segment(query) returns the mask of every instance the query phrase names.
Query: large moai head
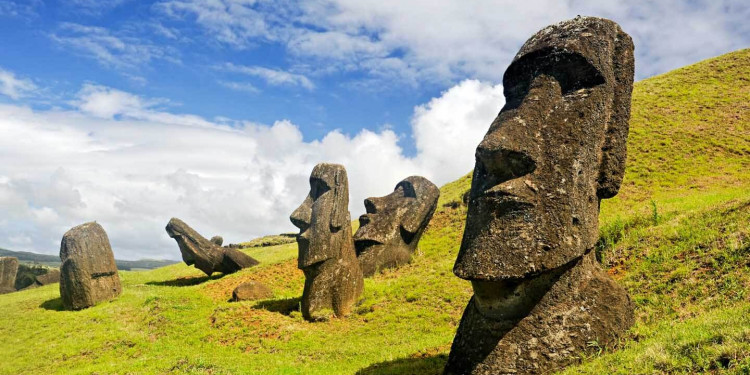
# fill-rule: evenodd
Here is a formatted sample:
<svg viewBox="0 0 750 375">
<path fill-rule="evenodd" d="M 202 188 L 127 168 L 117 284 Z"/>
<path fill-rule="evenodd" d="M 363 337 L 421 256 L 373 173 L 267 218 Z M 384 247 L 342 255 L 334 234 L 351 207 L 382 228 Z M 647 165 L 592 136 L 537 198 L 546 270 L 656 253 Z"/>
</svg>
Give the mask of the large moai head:
<svg viewBox="0 0 750 375">
<path fill-rule="evenodd" d="M 344 242 L 351 239 L 350 215 L 348 209 L 349 197 L 347 173 L 343 166 L 336 164 L 320 163 L 314 167 L 310 177 L 310 192 L 301 205 L 291 214 L 290 219 L 294 225 L 301 230 L 297 238 L 299 251 L 298 262 L 298 268 L 304 269 L 329 259 L 339 258 Z"/>
<path fill-rule="evenodd" d="M 476 150 L 476 161 L 470 195 L 465 232 L 454 270 L 456 276 L 473 281 L 492 281 L 521 278 L 557 268 L 580 256 L 593 247 L 598 237 L 598 212 L 600 200 L 614 196 L 618 191 L 624 172 L 634 64 L 632 39 L 613 21 L 591 17 L 580 17 L 541 29 L 524 44 L 505 73 L 503 80 L 506 103 Z"/>
<path fill-rule="evenodd" d="M 465 232 L 454 268 L 456 276 L 471 281 L 474 294 L 467 306 L 456 334 L 445 370 L 445 374 L 481 374 L 498 373 L 535 374 L 548 373 L 570 363 L 594 341 L 606 346 L 615 341 L 633 322 L 633 304 L 626 292 L 597 264 L 592 250 L 598 237 L 599 201 L 616 195 L 624 174 L 630 102 L 633 80 L 633 42 L 615 22 L 599 18 L 580 17 L 541 29 L 525 43 L 504 75 L 505 104 L 476 151 L 476 162 L 469 199 Z"/>
<path fill-rule="evenodd" d="M 371 197 L 364 200 L 366 213 L 359 217 L 360 226 L 354 236 L 354 242 L 359 262 L 365 276 L 370 276 L 380 269 L 398 266 L 409 262 L 422 234 L 427 226 L 435 210 L 440 193 L 439 189 L 431 182 L 422 176 L 411 176 L 398 183 L 392 193 L 383 197 Z"/>
<path fill-rule="evenodd" d="M 216 239 L 217 235 L 210 241 L 205 238 L 184 222 L 177 218 L 171 218 L 165 229 L 170 237 L 176 241 L 180 250 L 183 260 L 188 265 L 193 265 L 205 273 L 209 276 L 216 272 L 221 272 L 225 274 L 235 272 L 241 269 L 256 266 L 259 262 L 250 256 L 235 249 L 224 248 L 219 245 L 220 241 Z"/>
<path fill-rule="evenodd" d="M 100 302 L 116 297 L 121 293 L 122 289 L 112 249 L 107 235 L 102 226 L 95 222 L 90 222 L 75 227 L 66 232 L 61 240 L 60 257 L 62 262 L 60 270 L 60 293 L 64 307 L 69 310 L 78 310 L 92 306 Z"/>
</svg>

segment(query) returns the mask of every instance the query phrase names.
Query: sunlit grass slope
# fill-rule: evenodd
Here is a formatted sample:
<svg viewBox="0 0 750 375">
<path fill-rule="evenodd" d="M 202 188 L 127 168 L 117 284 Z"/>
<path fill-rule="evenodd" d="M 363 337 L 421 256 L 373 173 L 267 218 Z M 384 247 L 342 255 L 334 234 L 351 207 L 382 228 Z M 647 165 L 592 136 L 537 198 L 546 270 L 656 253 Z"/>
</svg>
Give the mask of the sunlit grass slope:
<svg viewBox="0 0 750 375">
<path fill-rule="evenodd" d="M 303 320 L 298 307 L 304 279 L 295 262 L 296 244 L 244 250 L 262 262 L 260 266 L 223 277 L 206 278 L 197 270 L 180 264 L 146 272 L 121 272 L 124 292 L 117 300 L 79 312 L 62 311 L 57 284 L 0 297 L 0 374 L 44 373 L 347 374 L 440 374 L 462 312 L 472 292 L 468 283 L 453 276 L 451 270 L 462 235 L 465 207 L 460 203 L 471 182 L 469 174 L 443 187 L 438 210 L 410 265 L 366 280 L 363 300 L 348 318 L 313 324 Z M 614 278 L 628 289 L 637 306 L 637 323 L 618 346 L 581 355 L 581 364 L 568 370 L 568 374 L 750 373 L 750 177 L 750 128 L 750 50 L 742 50 L 637 83 L 634 94 L 628 168 L 620 196 L 602 204 L 600 256 Z M 277 296 L 265 301 L 228 303 L 232 288 L 246 280 L 260 280 L 272 288 Z"/>
</svg>

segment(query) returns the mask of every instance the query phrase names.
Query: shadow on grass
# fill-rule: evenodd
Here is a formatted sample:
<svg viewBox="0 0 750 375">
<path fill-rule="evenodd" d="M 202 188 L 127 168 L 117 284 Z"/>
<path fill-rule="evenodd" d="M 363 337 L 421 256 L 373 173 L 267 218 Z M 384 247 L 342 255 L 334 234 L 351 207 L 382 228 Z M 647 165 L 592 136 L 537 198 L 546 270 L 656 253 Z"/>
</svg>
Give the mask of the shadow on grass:
<svg viewBox="0 0 750 375">
<path fill-rule="evenodd" d="M 197 285 L 211 280 L 215 280 L 224 277 L 224 274 L 219 273 L 212 276 L 200 276 L 182 277 L 171 280 L 161 281 L 152 281 L 145 283 L 148 285 L 165 286 L 180 287 Z"/>
<path fill-rule="evenodd" d="M 64 308 L 61 297 L 56 297 L 58 298 L 51 299 L 42 303 L 39 307 L 46 309 L 46 310 L 59 311 L 64 311 Z"/>
<path fill-rule="evenodd" d="M 392 375 L 390 374 L 438 375 L 442 374 L 444 366 L 447 361 L 447 354 L 441 354 L 432 356 L 413 358 L 404 358 L 377 363 L 358 371 L 355 375 Z"/>
<path fill-rule="evenodd" d="M 257 303 L 252 308 L 260 309 L 264 309 L 268 311 L 281 313 L 282 314 L 288 316 L 295 311 L 299 311 L 301 298 L 299 297 L 293 297 L 295 298 L 290 298 L 275 300 L 268 300 Z"/>
</svg>

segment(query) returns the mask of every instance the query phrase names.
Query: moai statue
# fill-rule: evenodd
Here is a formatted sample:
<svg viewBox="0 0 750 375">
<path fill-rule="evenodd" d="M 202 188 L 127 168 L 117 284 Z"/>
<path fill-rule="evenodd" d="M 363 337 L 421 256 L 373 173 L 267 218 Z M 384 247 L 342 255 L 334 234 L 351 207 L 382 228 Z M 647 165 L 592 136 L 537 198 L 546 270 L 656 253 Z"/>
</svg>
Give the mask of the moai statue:
<svg viewBox="0 0 750 375">
<path fill-rule="evenodd" d="M 593 250 L 598 237 L 599 200 L 613 197 L 618 191 L 624 172 L 634 64 L 632 39 L 615 23 L 601 18 L 580 17 L 542 29 L 525 43 L 505 73 L 503 80 L 506 103 L 478 146 L 464 235 L 453 271 L 458 277 L 471 281 L 474 293 L 466 308 L 455 337 L 445 370 L 446 374 L 547 374 L 571 363 L 594 342 L 604 346 L 612 343 L 632 325 L 634 306 L 626 292 L 597 263 Z"/>
<path fill-rule="evenodd" d="M 224 248 L 217 244 L 216 237 L 210 241 L 202 236 L 181 220 L 176 218 L 172 218 L 166 227 L 167 234 L 176 241 L 179 247 L 184 262 L 188 265 L 193 265 L 210 277 L 215 272 L 220 272 L 226 274 L 235 272 L 259 264 L 257 260 L 242 252 L 233 248 Z"/>
<path fill-rule="evenodd" d="M 0 257 L 0 294 L 10 293 L 16 291 L 15 282 L 19 266 L 18 258 L 14 257 Z"/>
<path fill-rule="evenodd" d="M 302 299 L 302 314 L 305 319 L 313 321 L 326 319 L 331 311 L 338 317 L 347 315 L 363 291 L 363 276 L 353 246 L 350 214 L 348 210 L 348 181 L 346 171 L 342 165 L 321 163 L 315 166 L 310 177 L 310 192 L 302 204 L 291 214 L 290 219 L 300 230 L 297 240 L 299 252 L 298 267 L 304 272 L 306 279 Z"/>
<path fill-rule="evenodd" d="M 364 276 L 369 277 L 379 270 L 396 267 L 410 262 L 417 245 L 435 210 L 440 193 L 439 189 L 431 182 L 422 176 L 411 176 L 399 182 L 392 193 L 383 197 L 372 197 L 365 200 L 366 213 L 359 218 L 360 226 L 354 236 L 354 243 L 357 254 Z"/>
<path fill-rule="evenodd" d="M 64 308 L 71 310 L 79 310 L 93 306 L 102 301 L 109 300 L 118 296 L 122 291 L 121 283 L 108 237 L 102 226 L 95 222 L 90 222 L 74 227 L 64 234 L 61 242 L 60 257 L 62 262 L 60 270 L 60 293 Z"/>
</svg>

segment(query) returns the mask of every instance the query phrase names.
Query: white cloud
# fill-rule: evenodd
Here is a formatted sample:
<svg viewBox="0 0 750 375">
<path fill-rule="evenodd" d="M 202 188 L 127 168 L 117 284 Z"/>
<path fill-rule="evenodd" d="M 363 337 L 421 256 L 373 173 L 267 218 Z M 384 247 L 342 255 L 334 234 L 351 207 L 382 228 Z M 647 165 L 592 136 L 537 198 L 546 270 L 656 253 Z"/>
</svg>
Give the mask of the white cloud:
<svg viewBox="0 0 750 375">
<path fill-rule="evenodd" d="M 71 7 L 74 7 L 80 15 L 81 12 L 92 15 L 100 15 L 117 7 L 129 0 L 67 0 L 64 4 Z"/>
<path fill-rule="evenodd" d="M 211 37 L 221 42 L 240 48 L 245 48 L 255 40 L 274 40 L 275 36 L 271 31 L 272 25 L 267 21 L 270 15 L 264 13 L 264 9 L 259 10 L 255 8 L 263 1 L 249 0 L 169 0 L 156 4 L 155 8 L 167 15 L 174 18 L 181 18 L 194 17 L 195 22 L 207 29 Z M 270 8 L 265 10 L 279 11 L 280 7 L 274 7 L 272 3 Z"/>
<path fill-rule="evenodd" d="M 434 179 L 443 182 L 448 182 L 458 177 L 462 171 L 467 172 L 474 166 L 474 150 L 486 133 L 491 123 L 505 102 L 502 85 L 491 85 L 475 80 L 466 80 L 446 91 L 439 97 L 431 99 L 428 103 L 416 107 L 412 121 L 413 136 L 417 150 L 417 158 L 424 169 L 430 171 Z"/>
<path fill-rule="evenodd" d="M 173 0 L 160 3 L 158 7 L 174 17 L 191 18 L 208 31 L 208 36 L 234 47 L 246 48 L 256 43 L 281 43 L 298 60 L 312 59 L 325 72 L 333 65 L 342 70 L 358 69 L 386 79 L 397 80 L 410 77 L 406 82 L 455 81 L 469 77 L 499 82 L 505 69 L 523 42 L 544 26 L 580 15 L 599 16 L 615 20 L 634 37 L 637 51 L 637 76 L 641 78 L 660 73 L 719 54 L 746 47 L 750 37 L 750 9 L 744 0 L 702 0 L 687 2 L 680 0 L 649 1 L 639 0 L 625 2 L 613 0 L 530 0 L 526 1 L 498 0 L 468 2 L 457 0 L 417 0 L 388 2 L 387 7 L 381 0 L 324 0 L 273 2 L 262 0 Z"/>
<path fill-rule="evenodd" d="M 25 96 L 26 96 L 38 88 L 30 79 L 19 78 L 12 72 L 0 68 L 0 94 L 5 95 L 15 100 Z"/>
<path fill-rule="evenodd" d="M 163 60 L 179 64 L 180 60 L 175 49 L 167 46 L 159 46 L 132 36 L 116 35 L 106 28 L 94 26 L 88 26 L 72 23 L 62 23 L 58 32 L 50 35 L 51 39 L 64 47 L 69 48 L 88 57 L 92 58 L 104 66 L 120 69 L 132 69 L 155 60 Z"/>
<path fill-rule="evenodd" d="M 28 20 L 38 16 L 37 8 L 44 5 L 41 0 L 32 0 L 21 3 L 10 0 L 0 0 L 0 16 L 19 17 L 24 18 Z"/>
<path fill-rule="evenodd" d="M 250 83 L 244 82 L 240 82 L 226 81 L 222 80 L 217 82 L 221 85 L 232 90 L 251 93 L 259 93 L 260 91 L 259 89 Z"/>
<path fill-rule="evenodd" d="M 230 72 L 234 72 L 261 78 L 269 84 L 277 86 L 279 85 L 300 86 L 309 90 L 313 90 L 315 87 L 312 81 L 306 77 L 306 76 L 285 71 L 258 66 L 252 66 L 236 65 L 231 63 L 227 63 L 220 67 L 222 69 Z"/>
<path fill-rule="evenodd" d="M 319 140 L 305 141 L 297 126 L 284 120 L 268 125 L 226 120 L 210 121 L 194 115 L 174 114 L 158 109 L 163 100 L 149 100 L 115 89 L 93 85 L 84 86 L 75 99 L 76 110 L 36 110 L 16 105 L 0 105 L 0 198 L 0 246 L 56 254 L 62 234 L 71 227 L 86 221 L 96 220 L 105 226 L 118 258 L 160 257 L 179 258 L 176 244 L 166 234 L 164 227 L 171 216 L 181 217 L 206 237 L 221 233 L 228 242 L 238 242 L 262 235 L 295 230 L 287 217 L 307 194 L 309 173 L 317 162 L 343 163 L 348 170 L 350 186 L 350 208 L 353 218 L 364 211 L 363 198 L 388 194 L 398 181 L 409 175 L 423 175 L 442 185 L 471 170 L 474 149 L 502 104 L 499 87 L 467 80 L 415 110 L 413 123 L 418 155 L 408 158 L 398 145 L 399 137 L 389 129 L 376 132 L 364 130 L 353 136 L 334 131 Z M 447 157 L 447 152 L 456 153 L 456 157 Z"/>
</svg>

